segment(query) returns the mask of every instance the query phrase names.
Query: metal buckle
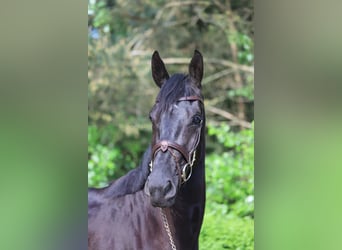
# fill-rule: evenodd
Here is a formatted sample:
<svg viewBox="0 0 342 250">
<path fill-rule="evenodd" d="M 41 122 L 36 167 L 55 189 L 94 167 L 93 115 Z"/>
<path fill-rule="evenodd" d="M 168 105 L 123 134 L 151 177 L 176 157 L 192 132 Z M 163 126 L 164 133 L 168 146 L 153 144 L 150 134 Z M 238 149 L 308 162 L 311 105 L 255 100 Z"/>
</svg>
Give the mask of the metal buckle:
<svg viewBox="0 0 342 250">
<path fill-rule="evenodd" d="M 151 173 L 153 169 L 153 161 L 151 160 L 149 164 L 149 169 Z"/>
<path fill-rule="evenodd" d="M 160 144 L 160 150 L 161 148 L 162 152 L 164 152 L 168 150 L 169 145 L 168 141 L 164 140 L 160 142 L 161 146 Z"/>
<path fill-rule="evenodd" d="M 191 164 L 191 168 L 192 167 L 196 159 L 196 149 L 195 147 L 193 154 L 192 160 L 190 166 Z"/>
</svg>

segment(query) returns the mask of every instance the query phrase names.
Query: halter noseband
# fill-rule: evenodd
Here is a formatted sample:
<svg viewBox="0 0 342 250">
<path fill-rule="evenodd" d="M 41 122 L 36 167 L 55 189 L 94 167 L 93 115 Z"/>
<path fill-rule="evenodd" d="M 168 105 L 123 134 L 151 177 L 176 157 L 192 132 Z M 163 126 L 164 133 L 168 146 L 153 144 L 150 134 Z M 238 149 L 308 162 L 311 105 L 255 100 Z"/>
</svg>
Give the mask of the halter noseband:
<svg viewBox="0 0 342 250">
<path fill-rule="evenodd" d="M 172 151 L 170 151 L 171 155 L 174 156 L 176 163 L 177 169 L 180 173 L 180 177 L 182 181 L 182 183 L 184 183 L 190 179 L 192 172 L 192 168 L 194 163 L 196 159 L 196 150 L 200 140 L 200 132 L 197 136 L 194 147 L 191 151 L 189 151 L 184 147 L 174 142 L 173 142 L 166 140 L 162 140 L 156 143 L 152 148 L 152 158 L 150 164 L 149 163 L 150 168 L 150 172 L 152 172 L 153 166 L 153 161 L 156 155 L 159 151 L 165 152 L 170 150 L 170 148 L 174 149 L 180 153 L 183 157 L 185 159 L 186 163 L 180 171 L 177 161 Z M 197 96 L 185 96 L 187 97 L 182 97 L 177 100 L 178 102 L 181 101 L 199 101 L 203 104 L 203 100 L 201 97 Z"/>
</svg>

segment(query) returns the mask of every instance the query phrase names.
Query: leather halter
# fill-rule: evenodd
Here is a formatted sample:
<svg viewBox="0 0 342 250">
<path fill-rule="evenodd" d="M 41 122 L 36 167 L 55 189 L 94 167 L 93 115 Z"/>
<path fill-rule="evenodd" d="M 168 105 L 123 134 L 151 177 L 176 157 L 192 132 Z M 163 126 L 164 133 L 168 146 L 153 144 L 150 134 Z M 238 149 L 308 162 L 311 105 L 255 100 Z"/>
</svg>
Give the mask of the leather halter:
<svg viewBox="0 0 342 250">
<path fill-rule="evenodd" d="M 152 148 L 152 158 L 150 164 L 149 163 L 150 168 L 150 172 L 152 172 L 153 166 L 153 162 L 156 155 L 161 150 L 164 154 L 166 151 L 170 151 L 171 155 L 175 157 L 173 153 L 170 149 L 173 149 L 177 151 L 182 155 L 186 162 L 186 163 L 181 170 L 180 170 L 177 162 L 175 158 L 177 169 L 180 173 L 180 177 L 183 183 L 189 180 L 191 176 L 192 172 L 192 168 L 194 163 L 196 159 L 196 150 L 200 140 L 200 133 L 195 136 L 197 136 L 194 147 L 191 151 L 189 151 L 184 147 L 180 145 L 177 143 L 166 140 L 162 140 L 157 142 Z M 203 104 L 203 100 L 201 97 L 197 96 L 185 96 L 187 97 L 182 97 L 177 100 L 178 102 L 181 101 L 199 101 Z"/>
</svg>

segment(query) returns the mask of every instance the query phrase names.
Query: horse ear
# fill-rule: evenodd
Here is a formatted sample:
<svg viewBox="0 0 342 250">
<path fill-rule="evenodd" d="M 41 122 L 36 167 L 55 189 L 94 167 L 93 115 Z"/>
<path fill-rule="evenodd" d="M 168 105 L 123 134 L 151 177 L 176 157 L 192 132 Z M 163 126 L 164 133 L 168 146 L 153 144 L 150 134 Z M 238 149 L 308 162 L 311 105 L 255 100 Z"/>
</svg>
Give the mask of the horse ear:
<svg viewBox="0 0 342 250">
<path fill-rule="evenodd" d="M 203 75 L 203 58 L 201 54 L 197 49 L 196 51 L 195 49 L 194 54 L 189 65 L 189 74 L 191 78 L 197 86 L 199 88 L 201 88 L 201 82 Z"/>
<path fill-rule="evenodd" d="M 169 79 L 169 75 L 166 69 L 164 64 L 159 55 L 158 51 L 154 51 L 151 61 L 152 72 L 152 76 L 156 84 L 161 88 L 161 87 L 166 80 Z"/>
</svg>

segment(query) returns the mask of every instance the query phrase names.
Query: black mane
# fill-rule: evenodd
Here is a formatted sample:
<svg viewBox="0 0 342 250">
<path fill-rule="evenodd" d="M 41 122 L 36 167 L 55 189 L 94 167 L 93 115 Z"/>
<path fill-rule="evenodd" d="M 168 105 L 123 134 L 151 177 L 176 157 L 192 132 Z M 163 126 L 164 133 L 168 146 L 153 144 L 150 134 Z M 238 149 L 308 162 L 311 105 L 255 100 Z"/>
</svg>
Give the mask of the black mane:
<svg viewBox="0 0 342 250">
<path fill-rule="evenodd" d="M 148 165 L 151 160 L 151 145 L 149 145 L 143 156 L 143 158 L 140 164 L 137 168 L 133 169 L 123 176 L 113 182 L 106 187 L 100 189 L 92 188 L 88 188 L 89 193 L 94 193 L 92 197 L 96 196 L 97 192 L 103 193 L 106 198 L 110 197 L 112 199 L 137 192 L 143 188 L 149 173 L 149 169 Z M 91 203 L 90 196 L 88 196 L 88 203 Z"/>
<path fill-rule="evenodd" d="M 160 109 L 161 112 L 166 111 L 167 108 L 178 100 L 179 98 L 193 95 L 200 96 L 202 97 L 200 93 L 198 88 L 193 84 L 192 84 L 189 76 L 184 74 L 174 74 L 163 84 L 157 97 L 156 103 L 157 102 L 158 102 L 161 110 Z"/>
</svg>

